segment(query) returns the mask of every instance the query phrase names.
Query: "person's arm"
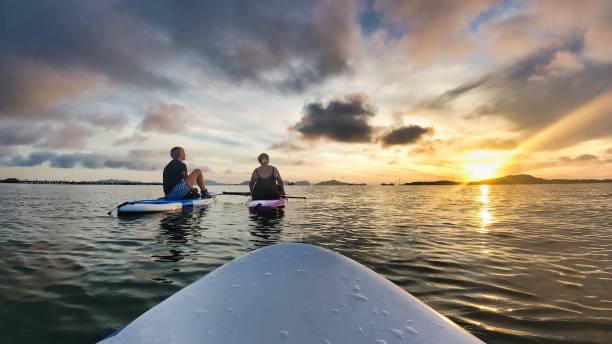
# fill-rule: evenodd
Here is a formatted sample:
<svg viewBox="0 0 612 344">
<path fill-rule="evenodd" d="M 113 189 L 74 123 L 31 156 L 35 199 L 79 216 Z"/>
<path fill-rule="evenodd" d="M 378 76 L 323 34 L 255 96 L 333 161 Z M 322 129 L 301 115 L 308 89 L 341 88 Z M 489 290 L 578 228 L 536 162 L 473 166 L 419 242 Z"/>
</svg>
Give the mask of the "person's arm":
<svg viewBox="0 0 612 344">
<path fill-rule="evenodd" d="M 281 187 L 279 187 L 281 194 L 281 195 L 285 195 L 284 188 L 284 184 L 279 172 L 278 171 L 274 166 L 273 171 L 273 172 L 278 184 Z"/>
<path fill-rule="evenodd" d="M 252 174 L 252 176 L 249 185 L 250 190 L 251 194 L 253 193 L 253 189 L 257 178 L 256 175 L 256 170 L 254 170 Z"/>
</svg>

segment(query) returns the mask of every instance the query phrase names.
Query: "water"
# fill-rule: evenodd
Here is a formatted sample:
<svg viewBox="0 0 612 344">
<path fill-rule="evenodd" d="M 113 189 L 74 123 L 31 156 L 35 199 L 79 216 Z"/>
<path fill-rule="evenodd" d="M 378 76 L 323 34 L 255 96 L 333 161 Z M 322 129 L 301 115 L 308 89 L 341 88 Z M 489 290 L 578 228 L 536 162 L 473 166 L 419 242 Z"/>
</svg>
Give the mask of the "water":
<svg viewBox="0 0 612 344">
<path fill-rule="evenodd" d="M 287 193 L 308 196 L 308 201 L 292 199 L 283 211 L 265 215 L 249 214 L 241 196 L 220 196 L 216 204 L 190 212 L 126 217 L 107 216 L 106 211 L 125 200 L 157 198 L 162 186 L 0 185 L 0 343 L 36 343 L 40 342 L 85 343 L 98 341 L 175 292 L 228 261 L 252 250 L 279 242 L 302 242 L 322 246 L 343 254 L 375 270 L 488 343 L 610 343 L 612 331 L 612 184 L 484 186 L 287 186 Z M 210 186 L 211 191 L 245 191 L 243 186 Z"/>
</svg>

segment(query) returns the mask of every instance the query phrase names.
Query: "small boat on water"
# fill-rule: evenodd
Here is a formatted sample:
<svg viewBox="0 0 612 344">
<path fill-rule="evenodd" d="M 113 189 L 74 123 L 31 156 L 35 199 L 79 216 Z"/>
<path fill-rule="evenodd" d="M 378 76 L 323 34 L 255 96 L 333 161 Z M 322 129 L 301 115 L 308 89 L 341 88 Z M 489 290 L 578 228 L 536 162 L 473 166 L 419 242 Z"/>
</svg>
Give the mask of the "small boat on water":
<svg viewBox="0 0 612 344">
<path fill-rule="evenodd" d="M 323 248 L 307 244 L 283 243 L 255 250 L 220 267 L 179 291 L 106 338 L 100 343 L 184 343 L 348 343 L 483 344 L 483 342 L 393 283 L 366 267 L 342 255 Z"/>
</svg>

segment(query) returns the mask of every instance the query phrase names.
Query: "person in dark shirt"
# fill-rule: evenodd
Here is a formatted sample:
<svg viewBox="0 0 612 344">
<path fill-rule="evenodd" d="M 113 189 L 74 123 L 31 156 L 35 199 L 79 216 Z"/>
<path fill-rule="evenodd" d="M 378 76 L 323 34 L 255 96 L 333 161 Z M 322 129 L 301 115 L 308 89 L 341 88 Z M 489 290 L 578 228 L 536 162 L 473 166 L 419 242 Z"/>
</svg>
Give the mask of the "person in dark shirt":
<svg viewBox="0 0 612 344">
<path fill-rule="evenodd" d="M 261 166 L 257 168 L 253 171 L 252 177 L 249 185 L 253 200 L 264 200 L 279 199 L 284 194 L 284 188 L 282 179 L 276 167 L 269 165 L 269 156 L 265 153 L 259 154 L 258 161 L 260 162 Z"/>
<path fill-rule="evenodd" d="M 183 199 L 191 191 L 197 192 L 197 189 L 193 188 L 195 181 L 199 185 L 201 192 L 202 198 L 207 198 L 211 197 L 208 193 L 205 184 L 203 174 L 200 169 L 194 169 L 188 176 L 186 164 L 182 162 L 185 160 L 185 152 L 183 148 L 179 147 L 175 147 L 170 150 L 170 153 L 172 160 L 165 166 L 163 173 L 163 186 L 166 200 L 174 200 Z"/>
</svg>

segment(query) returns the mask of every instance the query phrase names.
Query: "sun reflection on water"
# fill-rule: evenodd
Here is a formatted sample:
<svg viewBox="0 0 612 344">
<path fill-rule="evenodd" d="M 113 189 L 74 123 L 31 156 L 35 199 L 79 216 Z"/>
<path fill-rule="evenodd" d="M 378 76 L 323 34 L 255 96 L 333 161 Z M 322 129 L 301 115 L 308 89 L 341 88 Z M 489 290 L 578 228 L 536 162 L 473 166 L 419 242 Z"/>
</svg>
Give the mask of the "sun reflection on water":
<svg viewBox="0 0 612 344">
<path fill-rule="evenodd" d="M 493 215 L 490 210 L 491 210 L 490 200 L 489 195 L 489 185 L 480 185 L 480 195 L 477 199 L 482 203 L 480 208 L 479 216 L 481 220 L 481 224 L 479 230 L 481 232 L 489 232 L 488 226 L 494 222 Z"/>
</svg>

